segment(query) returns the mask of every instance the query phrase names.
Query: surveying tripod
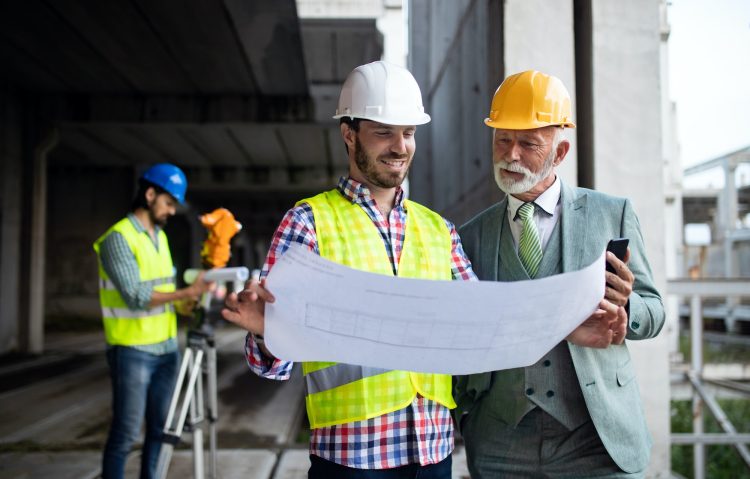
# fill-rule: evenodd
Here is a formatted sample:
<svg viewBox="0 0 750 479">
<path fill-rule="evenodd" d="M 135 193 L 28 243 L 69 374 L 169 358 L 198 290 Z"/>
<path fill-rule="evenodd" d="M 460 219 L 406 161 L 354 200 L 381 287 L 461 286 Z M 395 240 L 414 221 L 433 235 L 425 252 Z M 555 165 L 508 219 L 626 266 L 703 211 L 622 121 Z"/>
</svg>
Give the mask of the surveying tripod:
<svg viewBox="0 0 750 479">
<path fill-rule="evenodd" d="M 174 448 L 179 442 L 185 425 L 193 435 L 193 466 L 195 479 L 203 479 L 205 474 L 202 421 L 207 418 L 209 434 L 209 479 L 217 479 L 217 442 L 216 425 L 218 418 L 216 355 L 215 341 L 213 327 L 207 319 L 212 296 L 210 292 L 204 294 L 195 311 L 195 326 L 188 331 L 186 349 L 183 356 L 163 432 L 160 452 L 157 465 L 156 478 L 166 479 Z M 244 267 L 214 269 L 206 272 L 204 279 L 210 282 L 232 282 L 235 292 L 241 290 L 249 275 L 248 269 Z M 192 283 L 197 275 L 197 270 L 187 270 L 184 275 L 186 283 Z M 208 391 L 206 403 L 204 402 L 203 375 L 205 373 Z"/>
</svg>

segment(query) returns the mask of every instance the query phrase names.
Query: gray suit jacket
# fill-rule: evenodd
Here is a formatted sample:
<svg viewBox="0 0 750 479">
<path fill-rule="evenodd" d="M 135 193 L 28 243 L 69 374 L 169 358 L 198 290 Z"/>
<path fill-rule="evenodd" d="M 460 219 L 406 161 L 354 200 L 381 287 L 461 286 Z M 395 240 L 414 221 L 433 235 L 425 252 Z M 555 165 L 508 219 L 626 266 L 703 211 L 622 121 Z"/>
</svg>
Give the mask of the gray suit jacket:
<svg viewBox="0 0 750 479">
<path fill-rule="evenodd" d="M 635 277 L 629 308 L 628 340 L 637 340 L 655 337 L 662 328 L 665 318 L 661 297 L 653 284 L 638 220 L 629 201 L 582 188 L 571 188 L 563 183 L 561 195 L 562 207 L 560 222 L 562 238 L 562 272 L 575 271 L 593 262 L 602 252 L 611 238 L 629 237 L 631 254 L 629 266 Z M 642 471 L 649 463 L 651 440 L 645 420 L 633 366 L 626 344 L 602 349 L 581 347 L 568 343 L 570 352 L 587 409 L 606 449 L 615 462 L 626 472 Z M 498 266 L 503 259 L 499 254 L 501 224 L 506 221 L 507 199 L 482 212 L 459 229 L 463 246 L 480 280 L 497 280 Z M 456 413 L 457 418 L 483 400 L 491 386 L 492 377 L 491 373 L 457 377 L 455 395 L 458 406 Z"/>
</svg>

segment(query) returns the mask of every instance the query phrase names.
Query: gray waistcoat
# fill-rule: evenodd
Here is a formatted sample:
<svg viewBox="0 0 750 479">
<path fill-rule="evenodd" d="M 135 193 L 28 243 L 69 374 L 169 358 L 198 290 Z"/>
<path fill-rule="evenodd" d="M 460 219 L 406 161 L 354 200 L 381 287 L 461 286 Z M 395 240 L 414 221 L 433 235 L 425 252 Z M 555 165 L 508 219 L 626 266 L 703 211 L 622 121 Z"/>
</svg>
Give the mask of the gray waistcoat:
<svg viewBox="0 0 750 479">
<path fill-rule="evenodd" d="M 529 367 L 493 372 L 489 397 L 483 404 L 493 409 L 492 415 L 513 426 L 517 425 L 524 416 L 535 407 L 540 407 L 571 430 L 589 420 L 589 416 L 572 362 L 567 342 L 563 341 L 533 365 Z M 517 255 L 506 217 L 500 237 L 498 281 L 515 281 L 529 279 Z M 544 252 L 537 277 L 543 277 L 562 273 L 560 221 L 554 229 Z"/>
</svg>

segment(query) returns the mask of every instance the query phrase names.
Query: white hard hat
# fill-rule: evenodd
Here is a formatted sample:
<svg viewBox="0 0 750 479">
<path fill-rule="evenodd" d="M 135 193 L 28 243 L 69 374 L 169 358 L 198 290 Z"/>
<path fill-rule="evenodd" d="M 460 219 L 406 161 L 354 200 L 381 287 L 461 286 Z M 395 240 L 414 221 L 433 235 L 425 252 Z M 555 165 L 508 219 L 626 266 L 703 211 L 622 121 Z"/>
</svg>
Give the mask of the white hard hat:
<svg viewBox="0 0 750 479">
<path fill-rule="evenodd" d="M 348 75 L 343 85 L 334 119 L 345 117 L 365 119 L 391 125 L 420 125 L 430 122 L 430 116 L 424 112 L 420 88 L 411 73 L 405 68 L 383 61 L 376 61 L 356 68 Z"/>
</svg>

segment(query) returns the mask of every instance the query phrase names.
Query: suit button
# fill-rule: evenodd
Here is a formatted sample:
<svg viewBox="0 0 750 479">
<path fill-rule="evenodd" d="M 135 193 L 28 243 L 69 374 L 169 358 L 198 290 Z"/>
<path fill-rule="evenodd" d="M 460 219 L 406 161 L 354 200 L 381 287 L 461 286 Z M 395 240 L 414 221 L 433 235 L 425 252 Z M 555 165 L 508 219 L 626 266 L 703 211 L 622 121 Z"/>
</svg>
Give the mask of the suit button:
<svg viewBox="0 0 750 479">
<path fill-rule="evenodd" d="M 551 361 L 549 360 L 545 360 L 543 363 L 543 364 L 545 367 L 549 367 L 551 365 Z"/>
<path fill-rule="evenodd" d="M 631 327 L 632 329 L 636 329 L 639 328 L 640 324 L 640 323 L 636 321 L 632 321 L 634 322 L 631 322 Z"/>
<path fill-rule="evenodd" d="M 527 390 L 525 391 L 527 395 L 532 395 L 534 393 L 534 389 L 532 388 L 527 388 L 529 389 L 525 389 Z"/>
<path fill-rule="evenodd" d="M 550 390 L 551 391 L 547 391 L 546 394 L 547 397 L 550 398 L 554 396 L 554 392 Z"/>
</svg>

